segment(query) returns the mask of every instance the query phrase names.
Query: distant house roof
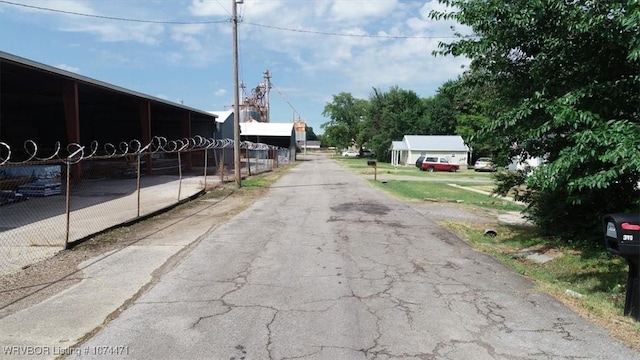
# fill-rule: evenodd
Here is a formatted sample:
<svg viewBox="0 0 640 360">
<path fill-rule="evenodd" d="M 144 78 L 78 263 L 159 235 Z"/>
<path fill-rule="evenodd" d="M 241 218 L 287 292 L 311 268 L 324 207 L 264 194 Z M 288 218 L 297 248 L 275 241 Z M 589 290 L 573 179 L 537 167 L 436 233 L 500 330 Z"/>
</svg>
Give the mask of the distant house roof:
<svg viewBox="0 0 640 360">
<path fill-rule="evenodd" d="M 432 151 L 468 151 L 470 150 L 463 140 L 461 136 L 457 135 L 405 135 L 402 141 L 406 144 L 407 148 L 413 151 L 421 151 L 425 150 Z"/>
<path fill-rule="evenodd" d="M 241 134 L 243 136 L 277 136 L 288 137 L 292 136 L 294 123 L 273 123 L 251 122 L 240 122 Z"/>
<path fill-rule="evenodd" d="M 392 141 L 392 150 L 404 151 L 409 150 L 409 149 L 404 141 Z"/>
<path fill-rule="evenodd" d="M 227 110 L 223 111 L 207 111 L 210 113 L 216 116 L 216 122 L 220 123 L 224 123 L 228 120 L 233 119 L 233 114 L 234 114 L 233 110 Z"/>
</svg>

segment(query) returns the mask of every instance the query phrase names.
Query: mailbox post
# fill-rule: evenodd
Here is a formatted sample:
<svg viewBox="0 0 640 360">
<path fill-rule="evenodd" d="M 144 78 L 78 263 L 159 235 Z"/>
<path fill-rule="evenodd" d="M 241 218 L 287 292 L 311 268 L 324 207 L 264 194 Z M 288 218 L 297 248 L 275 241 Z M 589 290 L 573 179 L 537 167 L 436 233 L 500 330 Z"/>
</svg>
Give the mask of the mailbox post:
<svg viewBox="0 0 640 360">
<path fill-rule="evenodd" d="M 629 266 L 626 293 L 624 315 L 633 317 L 636 321 L 640 321 L 640 280 L 639 276 L 640 268 L 640 213 L 616 213 L 603 216 L 605 239 L 605 245 L 608 251 L 625 258 Z"/>
<path fill-rule="evenodd" d="M 373 167 L 374 167 L 374 180 L 377 181 L 377 162 L 375 161 L 367 161 L 367 165 Z"/>
</svg>

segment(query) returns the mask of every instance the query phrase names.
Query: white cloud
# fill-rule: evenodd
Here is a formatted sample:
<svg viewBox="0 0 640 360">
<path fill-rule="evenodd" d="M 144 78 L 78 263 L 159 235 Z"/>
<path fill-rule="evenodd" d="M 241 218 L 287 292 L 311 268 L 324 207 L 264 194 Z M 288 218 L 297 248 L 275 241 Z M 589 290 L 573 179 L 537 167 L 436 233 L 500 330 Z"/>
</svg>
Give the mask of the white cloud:
<svg viewBox="0 0 640 360">
<path fill-rule="evenodd" d="M 426 2 L 420 9 L 419 16 L 410 18 L 407 22 L 408 26 L 416 31 L 428 31 L 435 35 L 445 35 L 452 36 L 454 32 L 450 29 L 453 27 L 456 31 L 467 35 L 472 34 L 472 30 L 468 27 L 460 24 L 453 20 L 432 20 L 429 14 L 433 11 L 446 13 L 457 10 L 456 8 L 447 6 L 446 4 L 442 4 L 435 0 Z"/>
<path fill-rule="evenodd" d="M 237 13 L 240 18 L 246 13 L 251 14 L 254 20 L 267 16 L 271 16 L 275 14 L 285 6 L 286 2 L 282 0 L 248 0 L 241 4 L 237 4 Z M 227 0 L 206 1 L 204 0 L 192 0 L 191 4 L 188 9 L 194 16 L 212 16 L 220 18 L 231 18 L 232 14 L 232 4 Z"/>
<path fill-rule="evenodd" d="M 397 0 L 376 1 L 364 0 L 336 0 L 331 4 L 329 12 L 331 17 L 330 20 L 334 22 L 342 22 L 346 21 L 359 22 L 370 22 L 377 18 L 385 17 L 395 9 L 398 3 Z"/>
<path fill-rule="evenodd" d="M 203 47 L 199 39 L 199 35 L 206 31 L 206 28 L 204 24 L 192 24 L 188 25 L 184 25 L 176 26 L 172 27 L 172 33 L 171 38 L 176 41 L 184 45 L 185 49 L 190 52 L 196 52 L 201 51 Z"/>
<path fill-rule="evenodd" d="M 164 32 L 164 26 L 159 24 L 150 24 L 146 23 L 136 24 L 130 24 L 124 25 L 105 22 L 97 22 L 89 24 L 89 23 L 64 25 L 62 31 L 91 33 L 97 35 L 101 41 L 108 42 L 124 42 L 129 41 L 141 43 L 149 45 L 155 45 L 161 43 L 161 36 Z"/>
<path fill-rule="evenodd" d="M 219 89 L 215 91 L 214 94 L 217 97 L 221 97 L 225 95 L 226 95 L 227 91 L 226 89 Z"/>
<path fill-rule="evenodd" d="M 113 6 L 113 2 L 77 0 L 17 0 L 15 2 L 26 6 L 12 5 L 11 10 L 29 13 L 32 20 L 41 23 L 51 23 L 62 31 L 93 34 L 98 36 L 100 41 L 111 42 L 118 42 L 129 41 L 152 45 L 159 44 L 161 35 L 165 32 L 163 24 L 127 22 L 96 18 L 102 16 L 118 18 L 145 19 L 154 20 L 148 8 L 135 6 L 135 2 L 118 2 L 118 6 Z"/>
<path fill-rule="evenodd" d="M 54 66 L 56 67 L 63 70 L 70 72 L 76 73 L 80 73 L 80 69 L 77 67 L 75 67 L 63 64 L 61 64 Z"/>
<path fill-rule="evenodd" d="M 227 6 L 223 6 L 218 0 L 218 2 L 199 0 L 192 0 L 192 2 L 188 9 L 193 15 L 200 16 L 221 16 L 226 15 L 231 16 L 232 10 L 230 6 L 227 1 Z"/>
<path fill-rule="evenodd" d="M 436 88 L 439 83 L 456 77 L 462 72 L 461 66 L 469 63 L 465 58 L 437 57 L 431 55 L 440 41 L 454 41 L 450 27 L 454 22 L 441 22 L 429 19 L 429 13 L 432 9 L 443 10 L 436 0 L 419 3 L 411 3 L 392 1 L 366 1 L 325 0 L 312 2 L 294 2 L 295 7 L 299 7 L 295 21 L 288 15 L 292 10 L 291 6 L 282 6 L 274 17 L 256 23 L 335 34 L 349 34 L 358 36 L 340 36 L 260 28 L 242 25 L 243 48 L 261 49 L 262 58 L 284 56 L 298 66 L 298 70 L 322 79 L 322 73 L 331 74 L 344 87 L 343 91 L 370 92 L 372 86 L 386 87 L 396 85 L 411 89 Z M 248 8 L 245 17 L 254 18 Z M 398 38 L 384 38 L 389 36 Z"/>
</svg>

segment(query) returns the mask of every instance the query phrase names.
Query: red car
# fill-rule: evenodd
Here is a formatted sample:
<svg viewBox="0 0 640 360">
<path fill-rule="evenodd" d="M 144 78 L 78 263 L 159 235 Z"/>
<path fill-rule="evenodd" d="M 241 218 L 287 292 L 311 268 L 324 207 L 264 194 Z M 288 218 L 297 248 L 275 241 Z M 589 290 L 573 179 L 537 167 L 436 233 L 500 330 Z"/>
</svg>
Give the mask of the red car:
<svg viewBox="0 0 640 360">
<path fill-rule="evenodd" d="M 445 158 L 441 157 L 426 157 L 423 161 L 421 166 L 421 170 L 430 172 L 437 171 L 443 171 L 454 172 L 458 171 L 460 167 L 459 164 L 451 163 Z"/>
</svg>

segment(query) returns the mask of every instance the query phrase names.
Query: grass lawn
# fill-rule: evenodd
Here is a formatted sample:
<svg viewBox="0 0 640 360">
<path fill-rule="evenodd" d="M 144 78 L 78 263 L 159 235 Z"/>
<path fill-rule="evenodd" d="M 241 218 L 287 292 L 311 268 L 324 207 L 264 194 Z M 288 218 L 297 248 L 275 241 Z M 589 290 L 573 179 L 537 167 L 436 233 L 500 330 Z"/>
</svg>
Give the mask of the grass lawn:
<svg viewBox="0 0 640 360">
<path fill-rule="evenodd" d="M 457 188 L 447 185 L 451 182 L 433 182 L 411 181 L 392 180 L 385 183 L 371 180 L 373 185 L 404 199 L 409 200 L 444 201 L 463 203 L 485 208 L 508 211 L 522 211 L 524 207 L 511 201 Z M 455 184 L 470 187 L 481 186 L 486 186 L 486 183 L 459 183 Z"/>
<path fill-rule="evenodd" d="M 627 273 L 627 263 L 620 257 L 609 254 L 603 246 L 575 247 L 551 237 L 540 237 L 533 227 L 514 226 L 495 224 L 491 226 L 498 233 L 496 237 L 484 236 L 485 225 L 447 222 L 440 224 L 453 231 L 476 248 L 491 255 L 509 265 L 518 273 L 534 280 L 541 291 L 547 292 L 584 317 L 609 330 L 611 334 L 636 350 L 640 352 L 640 322 L 636 322 L 630 317 L 622 316 L 625 301 Z M 522 249 L 536 249 L 555 258 L 551 261 L 541 264 L 527 260 L 522 254 Z"/>
</svg>

